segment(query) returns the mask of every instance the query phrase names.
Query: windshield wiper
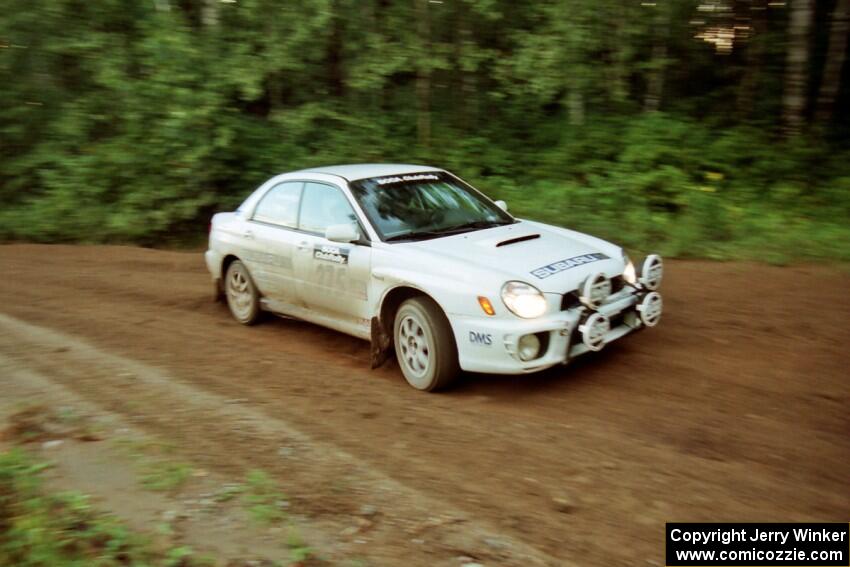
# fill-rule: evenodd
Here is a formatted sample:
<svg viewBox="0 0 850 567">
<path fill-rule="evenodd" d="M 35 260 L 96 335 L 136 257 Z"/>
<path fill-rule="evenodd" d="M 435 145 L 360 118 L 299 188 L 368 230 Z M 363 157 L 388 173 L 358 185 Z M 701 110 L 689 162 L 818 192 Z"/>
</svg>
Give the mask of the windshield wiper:
<svg viewBox="0 0 850 567">
<path fill-rule="evenodd" d="M 391 236 L 384 239 L 385 242 L 398 241 L 411 241 L 429 239 L 481 229 L 513 224 L 517 221 L 500 221 L 478 220 L 447 227 L 435 230 L 413 231 Z"/>
<path fill-rule="evenodd" d="M 438 232 L 441 234 L 451 234 L 489 228 L 513 224 L 517 221 L 500 220 L 498 221 L 490 220 L 477 220 L 447 227 L 434 232 Z"/>
<path fill-rule="evenodd" d="M 437 231 L 412 231 L 410 232 L 404 233 L 391 236 L 384 239 L 385 242 L 400 241 L 412 241 L 437 237 L 445 234 Z"/>
</svg>

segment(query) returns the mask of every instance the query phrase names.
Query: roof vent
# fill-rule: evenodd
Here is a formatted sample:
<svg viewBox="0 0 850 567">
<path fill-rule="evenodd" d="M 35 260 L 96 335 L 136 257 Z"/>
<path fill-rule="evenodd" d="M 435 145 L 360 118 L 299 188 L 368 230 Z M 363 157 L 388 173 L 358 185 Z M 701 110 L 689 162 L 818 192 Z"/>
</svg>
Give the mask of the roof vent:
<svg viewBox="0 0 850 567">
<path fill-rule="evenodd" d="M 530 234 L 528 235 L 520 236 L 503 241 L 496 244 L 496 247 L 499 247 L 513 244 L 526 241 L 535 239 L 540 238 L 540 234 Z"/>
</svg>

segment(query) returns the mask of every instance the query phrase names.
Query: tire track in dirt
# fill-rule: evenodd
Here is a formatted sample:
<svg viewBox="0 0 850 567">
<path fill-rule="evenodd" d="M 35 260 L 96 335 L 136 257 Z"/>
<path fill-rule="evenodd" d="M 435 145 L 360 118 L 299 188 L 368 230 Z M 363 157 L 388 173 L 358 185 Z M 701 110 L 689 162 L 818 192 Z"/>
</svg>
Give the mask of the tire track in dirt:
<svg viewBox="0 0 850 567">
<path fill-rule="evenodd" d="M 406 387 L 393 366 L 369 372 L 367 343 L 296 321 L 271 320 L 250 330 L 232 323 L 225 307 L 208 302 L 210 286 L 199 255 L 113 247 L 12 246 L 0 248 L 0 265 L 16 276 L 0 280 L 0 294 L 17 300 L 0 308 L 23 319 L 89 338 L 101 347 L 161 367 L 193 387 L 228 398 L 241 398 L 253 409 L 271 418 L 281 416 L 312 438 L 339 447 L 400 482 L 448 503 L 557 558 L 579 558 L 587 564 L 660 560 L 659 538 L 665 521 L 680 519 L 837 519 L 850 507 L 843 464 L 850 460 L 850 387 L 845 379 L 850 308 L 846 295 L 850 277 L 821 267 L 774 268 L 743 264 L 669 262 L 664 296 L 668 311 L 660 327 L 633 337 L 571 367 L 525 377 L 468 376 L 448 395 L 421 396 Z M 570 514 L 557 511 L 552 499 L 564 495 L 576 504 Z M 238 454 L 244 449 L 235 444 L 227 449 Z"/>
<path fill-rule="evenodd" d="M 358 535 L 383 550 L 370 558 L 385 560 L 387 565 L 436 565 L 461 555 L 505 565 L 556 565 L 556 561 L 522 542 L 503 536 L 494 528 L 381 474 L 360 459 L 336 447 L 318 441 L 278 419 L 271 418 L 243 404 L 197 389 L 153 367 L 105 352 L 82 341 L 0 314 L 0 360 L 7 356 L 107 411 L 128 416 L 137 425 L 167 436 L 181 446 L 194 445 L 195 453 L 208 454 L 207 465 L 246 470 L 259 467 L 279 475 L 298 509 L 333 525 L 338 533 L 351 525 L 358 509 L 366 504 L 380 510 L 380 519 L 368 533 Z M 221 454 L 220 445 L 243 447 L 239 453 Z M 496 550 L 485 541 L 499 541 Z M 429 544 L 425 555 L 421 552 L 426 540 Z M 405 540 L 423 540 L 414 545 Z M 288 449 L 282 458 L 281 447 Z"/>
</svg>

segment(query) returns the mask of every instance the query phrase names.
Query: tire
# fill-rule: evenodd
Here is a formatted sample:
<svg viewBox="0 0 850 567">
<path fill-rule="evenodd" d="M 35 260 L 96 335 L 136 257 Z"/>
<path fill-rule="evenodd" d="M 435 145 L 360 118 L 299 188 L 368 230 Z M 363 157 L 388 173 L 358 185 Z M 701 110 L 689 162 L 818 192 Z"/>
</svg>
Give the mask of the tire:
<svg viewBox="0 0 850 567">
<path fill-rule="evenodd" d="M 452 330 L 444 313 L 434 301 L 426 297 L 414 297 L 402 303 L 395 316 L 393 334 L 396 354 L 400 368 L 407 382 L 416 389 L 429 392 L 445 388 L 454 380 L 459 372 L 458 353 Z"/>
<path fill-rule="evenodd" d="M 224 287 L 228 306 L 234 318 L 244 325 L 253 325 L 258 321 L 261 314 L 259 303 L 259 294 L 247 269 L 241 261 L 235 260 L 229 266 L 225 276 Z"/>
</svg>

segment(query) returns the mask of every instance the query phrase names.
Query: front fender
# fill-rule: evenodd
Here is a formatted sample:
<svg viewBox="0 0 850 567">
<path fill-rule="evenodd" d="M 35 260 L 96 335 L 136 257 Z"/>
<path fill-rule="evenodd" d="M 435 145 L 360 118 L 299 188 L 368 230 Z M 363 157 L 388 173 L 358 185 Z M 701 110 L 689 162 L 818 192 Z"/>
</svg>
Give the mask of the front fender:
<svg viewBox="0 0 850 567">
<path fill-rule="evenodd" d="M 414 289 L 431 298 L 445 313 L 453 332 L 456 343 L 459 349 L 455 321 L 458 315 L 469 312 L 474 309 L 480 310 L 476 297 L 482 293 L 470 285 L 438 274 L 430 274 L 398 267 L 373 268 L 372 275 L 373 297 L 380 298 L 375 302 L 371 325 L 371 364 L 373 369 L 383 364 L 390 355 L 392 343 L 392 329 L 387 328 L 389 323 L 383 320 L 381 313 L 389 294 L 400 288 Z"/>
<path fill-rule="evenodd" d="M 474 286 L 463 281 L 444 275 L 421 272 L 403 268 L 391 267 L 373 268 L 372 275 L 373 284 L 376 289 L 375 297 L 381 298 L 376 302 L 374 315 L 378 316 L 387 295 L 394 289 L 401 287 L 409 287 L 420 291 L 434 300 L 447 315 L 470 315 L 479 313 L 481 309 L 477 300 L 478 295 L 488 295 L 478 284 Z"/>
</svg>

